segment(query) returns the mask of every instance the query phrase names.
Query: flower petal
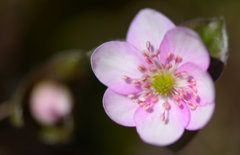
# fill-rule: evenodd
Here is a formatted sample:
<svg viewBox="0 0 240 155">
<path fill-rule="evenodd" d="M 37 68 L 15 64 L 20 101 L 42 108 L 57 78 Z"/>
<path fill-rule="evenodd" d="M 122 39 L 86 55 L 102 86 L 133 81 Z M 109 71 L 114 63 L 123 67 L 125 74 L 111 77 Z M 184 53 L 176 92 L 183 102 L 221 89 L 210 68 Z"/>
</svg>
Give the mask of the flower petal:
<svg viewBox="0 0 240 155">
<path fill-rule="evenodd" d="M 196 130 L 200 129 L 206 125 L 208 123 L 212 116 L 215 108 L 215 104 L 214 103 L 211 103 L 207 104 L 203 106 L 198 106 L 198 108 L 193 111 L 192 110 L 190 111 L 191 115 L 191 118 L 189 123 L 187 127 L 185 128 L 188 130 Z"/>
<path fill-rule="evenodd" d="M 214 102 L 215 98 L 215 94 L 214 83 L 212 79 L 209 74 L 205 71 L 203 70 L 199 67 L 194 64 L 190 63 L 185 63 L 187 64 L 184 64 L 177 69 L 177 71 L 181 72 L 184 71 L 188 73 L 189 75 L 193 76 L 196 81 L 196 83 L 197 93 L 199 97 L 198 102 L 197 104 L 202 105 L 208 104 Z"/>
<path fill-rule="evenodd" d="M 151 144 L 163 146 L 169 145 L 173 143 L 179 139 L 182 135 L 184 131 L 185 126 L 188 124 L 190 117 L 188 109 L 186 107 L 180 108 L 172 102 L 170 103 L 171 107 L 169 111 L 164 111 L 168 113 L 167 114 L 166 122 L 162 121 L 161 119 L 161 115 L 163 112 L 163 108 L 162 108 L 160 103 L 158 102 L 151 111 L 148 111 L 144 110 L 140 107 L 136 112 L 134 118 L 136 125 L 137 131 L 142 139 L 144 141 Z"/>
<path fill-rule="evenodd" d="M 204 70 L 206 71 L 207 70 L 209 66 L 210 60 L 209 54 L 204 44 L 203 44 L 201 39 L 196 32 L 190 29 L 182 27 L 177 27 L 167 32 L 163 39 L 163 40 L 160 46 L 160 59 L 162 63 L 164 63 L 168 56 L 169 52 L 173 53 L 176 56 L 178 56 L 182 58 L 182 64 L 188 62 L 194 63 L 195 64 L 199 66 Z"/>
<path fill-rule="evenodd" d="M 175 26 L 167 17 L 160 13 L 152 9 L 147 8 L 140 11 L 133 20 L 129 28 L 127 36 L 127 41 L 132 44 L 141 51 L 145 49 L 146 49 L 146 42 L 149 41 L 153 45 L 154 49 L 158 49 L 162 40 L 163 37 L 167 31 L 175 27 Z"/>
<path fill-rule="evenodd" d="M 115 122 L 121 125 L 126 126 L 135 126 L 135 123 L 133 119 L 134 114 L 138 107 L 139 107 L 138 104 L 134 103 L 127 97 L 123 95 L 118 94 L 114 92 L 108 88 L 105 93 L 103 99 L 103 104 L 105 111 L 110 118 Z"/>
<path fill-rule="evenodd" d="M 137 92 L 140 90 L 123 79 L 122 78 L 123 76 L 127 76 L 133 78 L 140 78 L 142 74 L 138 69 L 138 65 L 143 64 L 145 63 L 139 52 L 133 46 L 126 42 L 115 41 L 111 41 L 103 44 L 97 48 L 94 52 L 91 57 L 91 63 L 92 69 L 98 79 L 104 84 L 113 90 L 119 93 L 126 94 Z"/>
</svg>

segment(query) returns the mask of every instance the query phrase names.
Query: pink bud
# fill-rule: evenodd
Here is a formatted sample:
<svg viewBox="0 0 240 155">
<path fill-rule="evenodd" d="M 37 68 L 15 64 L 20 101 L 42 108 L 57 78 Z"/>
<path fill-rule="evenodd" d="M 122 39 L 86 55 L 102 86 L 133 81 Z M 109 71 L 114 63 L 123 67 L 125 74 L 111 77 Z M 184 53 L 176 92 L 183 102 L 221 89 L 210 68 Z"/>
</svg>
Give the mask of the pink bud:
<svg viewBox="0 0 240 155">
<path fill-rule="evenodd" d="M 34 86 L 31 93 L 30 98 L 30 109 L 33 116 L 36 120 L 43 124 L 48 125 L 52 125 L 56 123 L 61 119 L 70 113 L 72 108 L 73 102 L 72 96 L 71 96 L 70 92 L 67 87 L 59 83 L 52 81 L 43 81 Z"/>
</svg>

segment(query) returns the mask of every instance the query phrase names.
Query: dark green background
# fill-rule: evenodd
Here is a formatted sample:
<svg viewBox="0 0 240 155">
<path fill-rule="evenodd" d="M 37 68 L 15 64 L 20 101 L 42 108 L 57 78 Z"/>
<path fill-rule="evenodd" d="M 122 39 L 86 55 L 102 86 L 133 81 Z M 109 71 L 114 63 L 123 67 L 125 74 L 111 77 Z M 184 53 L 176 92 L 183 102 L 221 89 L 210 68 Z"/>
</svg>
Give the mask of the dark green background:
<svg viewBox="0 0 240 155">
<path fill-rule="evenodd" d="M 229 35 L 229 49 L 230 55 L 228 63 L 221 78 L 216 83 L 216 109 L 213 117 L 209 124 L 202 130 L 197 135 L 187 146 L 177 153 L 165 148 L 153 146 L 143 143 L 138 136 L 134 128 L 129 128 L 120 126 L 111 121 L 106 115 L 102 107 L 102 97 L 105 87 L 100 84 L 92 75 L 88 83 L 91 83 L 91 91 L 89 91 L 89 102 L 80 103 L 79 108 L 83 107 L 83 115 L 75 121 L 81 122 L 76 136 L 72 142 L 66 144 L 56 145 L 48 145 L 41 143 L 31 131 L 27 129 L 17 129 L 11 126 L 6 119 L 0 123 L 0 155 L 18 155 L 79 154 L 87 155 L 92 154 L 117 155 L 157 155 L 161 154 L 166 155 L 176 154 L 189 155 L 200 155 L 204 154 L 209 155 L 226 155 L 236 155 L 240 154 L 240 101 L 239 103 L 240 74 L 239 70 L 240 64 L 239 44 L 240 36 L 240 1 L 236 0 L 148 0 L 116 0 L 114 1 L 106 0 L 0 0 L 0 7 L 0 101 L 4 101 L 10 98 L 19 83 L 34 67 L 48 59 L 60 51 L 71 49 L 80 49 L 86 51 L 92 50 L 102 43 L 107 41 L 125 38 L 130 23 L 134 16 L 140 9 L 148 7 L 153 8 L 167 15 L 176 25 L 188 20 L 201 17 L 208 17 L 223 16 L 226 21 L 227 30 Z M 80 85 L 79 89 L 86 89 L 87 86 L 81 87 Z"/>
</svg>

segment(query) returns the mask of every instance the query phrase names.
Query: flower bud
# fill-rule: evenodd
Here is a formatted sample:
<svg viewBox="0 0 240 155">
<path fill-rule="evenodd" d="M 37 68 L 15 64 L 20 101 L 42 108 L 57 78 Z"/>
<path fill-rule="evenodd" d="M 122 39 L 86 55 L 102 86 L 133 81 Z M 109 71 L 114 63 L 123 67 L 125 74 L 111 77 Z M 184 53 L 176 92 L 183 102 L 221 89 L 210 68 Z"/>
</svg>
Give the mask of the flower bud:
<svg viewBox="0 0 240 155">
<path fill-rule="evenodd" d="M 32 114 L 33 117 L 40 123 L 46 125 L 53 125 L 59 121 L 70 113 L 73 105 L 73 100 L 69 90 L 68 91 L 67 87 L 59 83 L 51 81 L 45 81 L 41 82 L 35 86 L 34 86 L 30 95 L 30 110 Z"/>
</svg>

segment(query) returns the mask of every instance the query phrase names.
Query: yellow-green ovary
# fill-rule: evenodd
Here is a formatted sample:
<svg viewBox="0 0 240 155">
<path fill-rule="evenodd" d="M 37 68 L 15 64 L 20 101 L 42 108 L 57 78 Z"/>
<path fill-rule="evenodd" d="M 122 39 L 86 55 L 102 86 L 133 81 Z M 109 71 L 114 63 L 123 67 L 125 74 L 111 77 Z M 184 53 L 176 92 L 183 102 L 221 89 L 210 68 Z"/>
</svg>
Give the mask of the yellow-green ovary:
<svg viewBox="0 0 240 155">
<path fill-rule="evenodd" d="M 174 80 L 170 74 L 160 74 L 156 75 L 152 77 L 153 79 L 151 83 L 151 85 L 155 90 L 155 92 L 160 94 L 161 95 L 167 95 L 171 90 L 173 86 L 174 82 Z"/>
</svg>

